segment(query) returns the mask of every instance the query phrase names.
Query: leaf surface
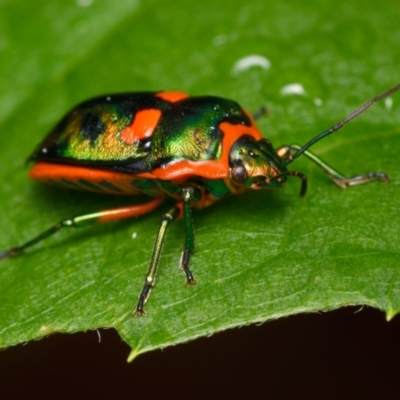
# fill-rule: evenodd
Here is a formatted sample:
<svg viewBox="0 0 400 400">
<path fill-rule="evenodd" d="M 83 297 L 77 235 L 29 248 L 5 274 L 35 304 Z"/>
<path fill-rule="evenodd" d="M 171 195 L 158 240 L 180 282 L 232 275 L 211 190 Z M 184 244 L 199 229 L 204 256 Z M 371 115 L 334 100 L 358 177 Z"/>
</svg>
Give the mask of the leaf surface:
<svg viewBox="0 0 400 400">
<path fill-rule="evenodd" d="M 165 242 L 157 284 L 147 305 L 148 317 L 132 319 L 132 314 L 150 257 L 160 215 L 170 204 L 142 218 L 62 232 L 13 259 L 2 260 L 0 267 L 0 347 L 6 347 L 57 332 L 74 332 L 113 326 L 132 348 L 130 359 L 141 353 L 241 325 L 269 320 L 297 313 L 331 309 L 352 304 L 366 304 L 385 311 L 389 320 L 400 310 L 399 237 L 400 182 L 397 161 L 400 150 L 400 94 L 377 105 L 331 137 L 314 146 L 315 153 L 349 176 L 382 169 L 392 178 L 389 185 L 378 182 L 340 191 L 314 164 L 300 158 L 290 166 L 308 175 L 310 187 L 306 198 L 298 198 L 299 182 L 292 178 L 284 189 L 229 197 L 207 209 L 194 212 L 196 250 L 191 266 L 200 284 L 187 289 L 178 266 L 183 244 L 183 227 L 180 221 L 171 226 Z M 62 218 L 144 200 L 120 198 L 55 189 L 28 180 L 25 159 L 54 124 L 76 103 L 99 94 L 131 91 L 178 90 L 196 95 L 211 94 L 236 99 L 245 109 L 254 110 L 266 104 L 271 115 L 259 121 L 260 130 L 276 145 L 305 142 L 335 123 L 365 101 L 399 81 L 398 24 L 400 9 L 389 1 L 384 8 L 371 1 L 364 2 L 362 14 L 356 1 L 339 3 L 332 1 L 241 2 L 205 0 L 198 4 L 179 0 L 167 5 L 162 1 L 82 1 L 71 2 L 38 0 L 34 3 L 22 1 L 0 1 L 0 94 L 1 224 L 0 249 L 27 241 Z M 301 85 L 305 93 L 282 95 L 282 90 L 290 84 Z"/>
</svg>

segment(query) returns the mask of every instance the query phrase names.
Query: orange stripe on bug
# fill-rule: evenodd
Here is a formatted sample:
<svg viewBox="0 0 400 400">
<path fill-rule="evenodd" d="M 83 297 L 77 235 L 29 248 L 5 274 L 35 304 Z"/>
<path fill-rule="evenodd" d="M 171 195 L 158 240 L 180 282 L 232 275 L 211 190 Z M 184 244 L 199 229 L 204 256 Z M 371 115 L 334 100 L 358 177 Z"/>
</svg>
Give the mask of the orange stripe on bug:
<svg viewBox="0 0 400 400">
<path fill-rule="evenodd" d="M 75 188 L 98 193 L 105 193 L 123 195 L 138 195 L 144 193 L 132 186 L 133 180 L 140 179 L 136 176 L 129 174 L 92 168 L 83 166 L 67 165 L 44 162 L 39 162 L 32 167 L 29 173 L 30 178 L 59 186 L 67 187 L 76 186 Z M 81 184 L 87 182 L 92 186 Z"/>
<path fill-rule="evenodd" d="M 179 92 L 161 92 L 155 95 L 155 97 L 157 97 L 163 100 L 174 103 L 189 97 L 190 96 L 185 93 Z"/>
</svg>

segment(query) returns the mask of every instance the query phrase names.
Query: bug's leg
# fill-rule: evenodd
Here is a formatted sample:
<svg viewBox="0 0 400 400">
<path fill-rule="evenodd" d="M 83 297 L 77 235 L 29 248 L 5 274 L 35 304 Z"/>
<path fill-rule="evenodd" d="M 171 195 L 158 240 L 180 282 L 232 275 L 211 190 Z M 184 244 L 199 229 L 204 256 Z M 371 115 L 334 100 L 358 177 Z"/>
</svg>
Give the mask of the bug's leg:
<svg viewBox="0 0 400 400">
<path fill-rule="evenodd" d="M 254 112 L 252 114 L 253 119 L 256 120 L 262 116 L 271 114 L 270 113 L 269 110 L 266 106 L 262 106 Z"/>
<path fill-rule="evenodd" d="M 151 259 L 149 268 L 146 274 L 144 285 L 140 293 L 138 302 L 135 310 L 132 316 L 142 316 L 146 315 L 144 308 L 144 306 L 148 299 L 151 291 L 155 283 L 159 262 L 161 252 L 167 228 L 171 222 L 175 220 L 179 216 L 180 210 L 179 206 L 177 204 L 169 211 L 161 216 L 161 220 L 154 246 Z"/>
<path fill-rule="evenodd" d="M 346 177 L 330 166 L 310 151 L 306 150 L 303 153 L 307 158 L 311 160 L 321 168 L 325 172 L 326 172 L 337 185 L 342 188 L 346 188 L 348 186 L 352 186 L 362 184 L 369 182 L 373 180 L 380 180 L 385 182 L 389 182 L 389 178 L 385 173 L 377 171 L 378 172 L 372 172 L 351 177 Z M 283 146 L 277 149 L 278 155 L 284 160 L 289 159 L 293 151 L 297 151 L 302 147 L 295 144 L 288 146 Z"/>
<path fill-rule="evenodd" d="M 183 204 L 183 216 L 184 224 L 185 238 L 184 251 L 182 252 L 180 264 L 181 267 L 185 273 L 186 277 L 186 285 L 188 286 L 197 283 L 189 267 L 190 256 L 194 249 L 194 240 L 193 223 L 191 213 L 191 201 L 194 196 L 194 191 L 192 187 L 187 187 L 182 190 Z"/>
<path fill-rule="evenodd" d="M 150 212 L 162 203 L 164 199 L 162 198 L 155 198 L 147 203 L 111 209 L 93 213 L 67 218 L 59 222 L 49 229 L 39 235 L 19 246 L 13 247 L 0 253 L 0 260 L 9 257 L 18 255 L 26 249 L 40 242 L 46 238 L 54 234 L 63 228 L 87 226 L 89 224 L 106 222 L 116 220 L 138 216 Z"/>
<path fill-rule="evenodd" d="M 144 285 L 140 293 L 138 302 L 135 310 L 132 316 L 142 316 L 146 315 L 144 307 L 150 295 L 150 293 L 155 284 L 159 261 L 162 248 L 167 228 L 171 222 L 175 220 L 182 212 L 183 214 L 185 237 L 184 251 L 182 252 L 180 264 L 186 276 L 186 285 L 196 284 L 197 283 L 189 267 L 190 256 L 192 251 L 194 250 L 194 240 L 193 227 L 191 215 L 191 203 L 190 203 L 194 196 L 194 191 L 192 187 L 182 188 L 183 204 L 178 204 L 169 211 L 161 216 L 161 221 L 154 246 L 149 268 L 146 275 Z"/>
</svg>

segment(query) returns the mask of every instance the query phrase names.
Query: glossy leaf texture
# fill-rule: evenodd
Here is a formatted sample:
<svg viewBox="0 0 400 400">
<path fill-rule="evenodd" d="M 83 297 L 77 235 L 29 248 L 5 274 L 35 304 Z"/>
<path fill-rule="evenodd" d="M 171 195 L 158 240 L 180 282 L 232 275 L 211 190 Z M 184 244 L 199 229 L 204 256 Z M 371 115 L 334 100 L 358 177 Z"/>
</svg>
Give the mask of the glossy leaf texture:
<svg viewBox="0 0 400 400">
<path fill-rule="evenodd" d="M 341 191 L 314 165 L 301 157 L 290 166 L 308 175 L 310 187 L 305 198 L 299 198 L 299 181 L 290 177 L 286 188 L 229 197 L 204 210 L 194 212 L 196 251 L 191 266 L 199 282 L 195 287 L 185 288 L 183 275 L 178 266 L 183 244 L 183 228 L 181 220 L 171 226 L 165 244 L 157 283 L 147 307 L 148 317 L 133 319 L 132 314 L 148 264 L 161 213 L 171 205 L 165 204 L 151 214 L 137 219 L 61 232 L 20 256 L 0 262 L 0 348 L 62 332 L 68 333 L 113 326 L 132 348 L 130 359 L 143 352 L 183 342 L 229 328 L 261 322 L 301 312 L 325 311 L 348 305 L 367 305 L 382 309 L 390 320 L 400 309 L 399 233 L 400 177 L 398 162 L 400 150 L 400 93 L 375 106 L 340 131 L 312 147 L 316 154 L 348 175 L 380 170 L 389 174 L 390 184 L 377 182 Z M 371 0 L 362 3 L 327 1 L 208 1 L 197 2 L 129 1 L 11 1 L 0 1 L 0 179 L 0 249 L 5 249 L 29 239 L 62 218 L 145 200 L 141 198 L 121 198 L 55 189 L 28 180 L 25 161 L 40 140 L 65 113 L 78 102 L 100 94 L 131 91 L 178 90 L 196 95 L 209 94 L 232 98 L 251 111 L 265 105 L 271 112 L 259 120 L 260 129 L 275 145 L 304 143 L 341 119 L 365 101 L 400 81 L 399 21 L 400 10 L 392 0 L 382 6 Z"/>
</svg>

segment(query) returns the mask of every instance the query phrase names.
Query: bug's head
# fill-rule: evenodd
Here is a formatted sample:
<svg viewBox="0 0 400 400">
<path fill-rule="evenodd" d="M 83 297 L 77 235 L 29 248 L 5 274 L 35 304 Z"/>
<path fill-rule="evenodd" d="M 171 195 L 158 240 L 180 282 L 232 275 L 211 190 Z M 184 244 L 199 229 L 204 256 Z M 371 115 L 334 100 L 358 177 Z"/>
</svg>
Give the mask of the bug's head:
<svg viewBox="0 0 400 400">
<path fill-rule="evenodd" d="M 274 150 L 270 142 L 266 139 L 256 140 L 249 136 L 243 136 L 233 145 L 230 153 L 231 179 L 232 183 L 237 186 L 244 186 L 253 189 L 260 189 L 268 187 L 278 187 L 283 185 L 286 181 L 286 176 L 281 174 L 287 171 L 286 166 Z"/>
<path fill-rule="evenodd" d="M 279 156 L 273 148 L 271 143 L 265 139 L 257 140 L 249 136 L 244 136 L 232 145 L 230 153 L 230 180 L 233 187 L 238 191 L 245 188 L 255 189 L 274 188 L 280 187 L 285 184 L 288 175 L 296 176 L 302 179 L 301 195 L 304 195 L 306 190 L 306 177 L 302 174 L 296 171 L 288 171 L 285 163 Z"/>
</svg>

